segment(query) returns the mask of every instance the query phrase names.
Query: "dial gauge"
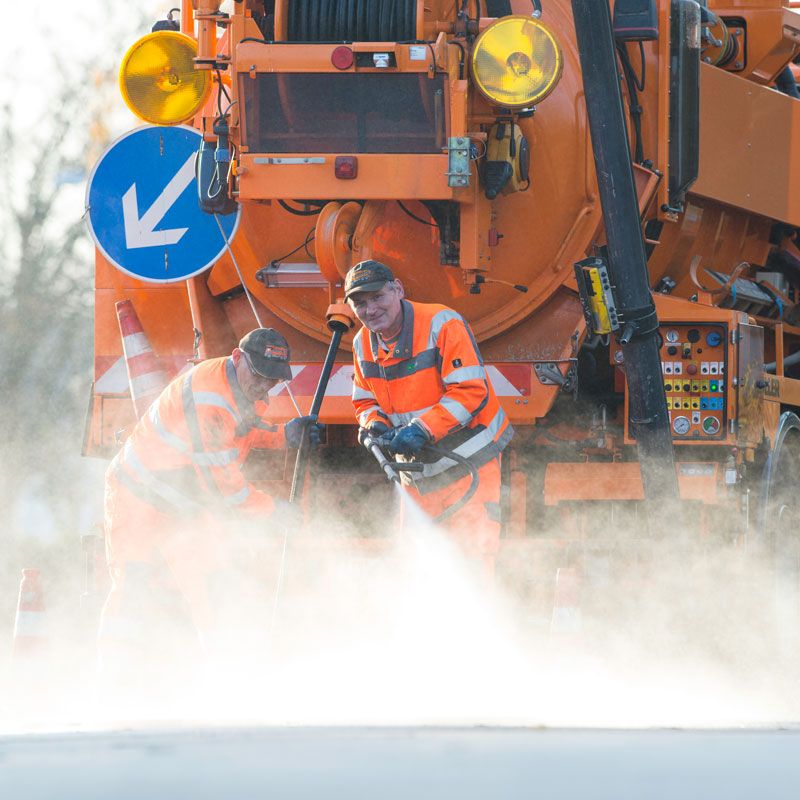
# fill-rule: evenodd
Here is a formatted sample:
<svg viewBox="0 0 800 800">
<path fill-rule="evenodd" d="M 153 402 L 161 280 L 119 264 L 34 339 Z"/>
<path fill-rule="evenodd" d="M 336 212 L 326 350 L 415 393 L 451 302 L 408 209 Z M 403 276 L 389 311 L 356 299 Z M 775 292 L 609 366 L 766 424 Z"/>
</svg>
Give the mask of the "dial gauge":
<svg viewBox="0 0 800 800">
<path fill-rule="evenodd" d="M 691 426 L 690 421 L 686 416 L 677 416 L 673 421 L 672 427 L 675 433 L 679 435 L 686 435 L 689 431 Z"/>
</svg>

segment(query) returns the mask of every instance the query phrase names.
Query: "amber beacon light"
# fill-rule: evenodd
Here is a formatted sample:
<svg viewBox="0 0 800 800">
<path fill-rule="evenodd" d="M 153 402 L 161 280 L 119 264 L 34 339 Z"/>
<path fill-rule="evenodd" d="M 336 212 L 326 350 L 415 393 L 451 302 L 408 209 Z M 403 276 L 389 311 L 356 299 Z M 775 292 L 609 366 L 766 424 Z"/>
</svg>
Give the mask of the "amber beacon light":
<svg viewBox="0 0 800 800">
<path fill-rule="evenodd" d="M 550 94 L 559 81 L 563 67 L 563 55 L 557 40 L 548 28 L 538 19 L 519 15 L 513 15 L 499 20 L 485 29 L 475 41 L 471 57 L 471 67 L 474 80 L 479 90 L 493 103 L 510 108 L 525 108 L 540 102 Z"/>
<path fill-rule="evenodd" d="M 210 71 L 194 69 L 193 60 L 197 54 L 197 43 L 190 37 L 174 31 L 159 31 L 144 36 L 131 46 L 122 60 L 119 76 L 120 90 L 126 104 L 135 115 L 146 122 L 163 125 L 179 124 L 193 117 L 204 104 L 210 93 L 212 82 Z"/>
</svg>

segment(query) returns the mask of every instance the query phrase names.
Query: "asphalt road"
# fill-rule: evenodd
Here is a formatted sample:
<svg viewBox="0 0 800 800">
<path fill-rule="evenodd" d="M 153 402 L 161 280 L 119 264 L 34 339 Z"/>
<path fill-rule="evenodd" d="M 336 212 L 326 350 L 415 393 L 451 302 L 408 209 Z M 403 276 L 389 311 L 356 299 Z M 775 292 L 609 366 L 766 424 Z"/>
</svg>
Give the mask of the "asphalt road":
<svg viewBox="0 0 800 800">
<path fill-rule="evenodd" d="M 800 795 L 800 729 L 707 731 L 546 730 L 487 728 L 200 728 L 135 731 L 90 732 L 0 737 L 0 797 L 27 800 L 143 800 L 218 800 L 232 798 L 379 800 L 505 798 L 673 800 L 796 800 Z"/>
</svg>

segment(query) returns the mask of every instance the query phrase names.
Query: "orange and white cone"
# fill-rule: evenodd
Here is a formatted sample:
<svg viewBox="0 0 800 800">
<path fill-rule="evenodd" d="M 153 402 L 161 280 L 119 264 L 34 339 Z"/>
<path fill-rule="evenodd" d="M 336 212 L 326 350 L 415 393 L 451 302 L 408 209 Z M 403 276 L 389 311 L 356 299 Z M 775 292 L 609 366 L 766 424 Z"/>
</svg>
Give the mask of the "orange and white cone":
<svg viewBox="0 0 800 800">
<path fill-rule="evenodd" d="M 19 660 L 29 659 L 41 655 L 45 648 L 45 606 L 39 569 L 23 569 L 15 621 L 12 649 L 12 660 Z"/>
<path fill-rule="evenodd" d="M 137 418 L 141 418 L 167 385 L 169 381 L 166 373 L 161 366 L 151 346 L 131 301 L 125 300 L 116 302 L 116 308 L 129 382 L 131 396 Z"/>
<path fill-rule="evenodd" d="M 576 568 L 558 568 L 556 574 L 555 595 L 550 627 L 550 632 L 556 634 L 580 634 L 583 629 L 582 615 L 580 602 L 581 584 L 580 576 Z"/>
</svg>

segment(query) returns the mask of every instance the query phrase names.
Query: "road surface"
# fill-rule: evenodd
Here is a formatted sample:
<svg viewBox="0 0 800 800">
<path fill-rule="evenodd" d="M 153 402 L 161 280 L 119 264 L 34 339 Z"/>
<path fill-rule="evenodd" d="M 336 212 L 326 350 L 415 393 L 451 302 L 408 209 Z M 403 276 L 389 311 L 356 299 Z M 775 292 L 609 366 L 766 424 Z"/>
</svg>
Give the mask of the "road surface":
<svg viewBox="0 0 800 800">
<path fill-rule="evenodd" d="M 399 800 L 517 798 L 620 800 L 797 800 L 800 796 L 800 729 L 705 731 L 651 730 L 642 731 L 473 728 L 200 728 L 102 732 L 77 732 L 0 737 L 0 797 L 27 800 L 219 800 L 231 798 L 282 800 Z"/>
</svg>

